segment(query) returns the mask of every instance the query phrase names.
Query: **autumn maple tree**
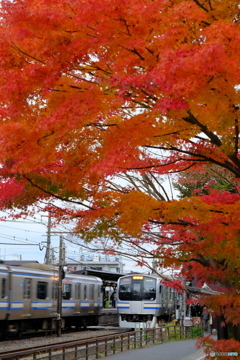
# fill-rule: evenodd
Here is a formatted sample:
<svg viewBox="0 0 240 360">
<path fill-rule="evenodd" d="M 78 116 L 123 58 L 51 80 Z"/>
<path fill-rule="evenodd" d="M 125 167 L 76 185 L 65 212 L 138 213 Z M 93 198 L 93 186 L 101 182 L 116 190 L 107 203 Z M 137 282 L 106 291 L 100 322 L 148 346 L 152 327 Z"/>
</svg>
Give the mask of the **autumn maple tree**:
<svg viewBox="0 0 240 360">
<path fill-rule="evenodd" d="M 1 176 L 0 209 L 20 210 L 24 214 L 33 207 L 50 210 L 57 221 L 74 221 L 78 232 L 85 235 L 86 240 L 107 237 L 119 245 L 124 238 L 141 247 L 143 243 L 153 245 L 152 256 L 167 266 L 177 266 L 185 277 L 196 276 L 200 285 L 204 282 L 219 286 L 222 295 L 208 297 L 201 300 L 217 314 L 221 314 L 227 323 L 240 324 L 239 268 L 239 207 L 240 169 L 239 146 L 239 115 L 240 53 L 239 6 L 236 1 L 202 0 L 113 0 L 59 1 L 47 0 L 2 0 L 1 5 L 0 47 L 1 51 L 0 82 L 0 148 Z M 160 179 L 172 173 L 177 174 L 189 170 L 202 169 L 211 165 L 219 167 L 234 186 L 234 192 L 226 188 L 210 187 L 207 193 L 193 194 L 178 200 L 171 199 Z M 234 339 L 210 345 L 215 349 L 229 349 L 240 352 L 240 343 Z"/>
</svg>

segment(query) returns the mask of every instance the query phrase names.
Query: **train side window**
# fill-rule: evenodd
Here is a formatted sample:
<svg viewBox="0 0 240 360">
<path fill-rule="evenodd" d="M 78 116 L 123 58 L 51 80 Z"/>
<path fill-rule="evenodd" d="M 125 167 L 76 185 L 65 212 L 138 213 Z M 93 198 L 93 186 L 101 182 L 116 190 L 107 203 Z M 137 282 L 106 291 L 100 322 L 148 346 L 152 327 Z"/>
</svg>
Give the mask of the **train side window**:
<svg viewBox="0 0 240 360">
<path fill-rule="evenodd" d="M 31 279 L 26 278 L 24 279 L 23 294 L 23 299 L 31 299 Z"/>
<path fill-rule="evenodd" d="M 162 286 L 160 284 L 159 289 L 159 293 L 163 292 L 162 291 Z"/>
<path fill-rule="evenodd" d="M 72 285 L 70 284 L 64 284 L 63 287 L 63 294 L 62 298 L 65 300 L 69 300 L 71 297 L 71 289 Z"/>
<path fill-rule="evenodd" d="M 87 287 L 88 286 L 84 285 L 84 300 L 88 299 L 87 298 Z"/>
<path fill-rule="evenodd" d="M 37 284 L 37 298 L 40 299 L 46 299 L 47 297 L 47 290 L 48 284 L 49 283 L 45 282 L 38 281 Z"/>
<path fill-rule="evenodd" d="M 6 280 L 4 277 L 2 280 L 2 286 L 1 297 L 4 298 L 7 296 L 6 285 Z"/>
</svg>

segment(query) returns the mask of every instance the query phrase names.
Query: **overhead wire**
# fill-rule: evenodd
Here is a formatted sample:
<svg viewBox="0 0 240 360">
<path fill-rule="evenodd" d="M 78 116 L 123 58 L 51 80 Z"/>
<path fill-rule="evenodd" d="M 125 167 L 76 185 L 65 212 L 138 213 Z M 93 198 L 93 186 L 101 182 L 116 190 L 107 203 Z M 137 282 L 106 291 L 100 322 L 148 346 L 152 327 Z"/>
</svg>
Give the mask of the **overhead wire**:
<svg viewBox="0 0 240 360">
<path fill-rule="evenodd" d="M 2 233 L 0 233 L 0 240 L 2 239 L 11 240 L 17 244 L 13 244 L 20 247 L 23 245 L 25 247 L 29 246 L 33 246 L 35 244 L 40 246 L 40 242 L 42 247 L 46 247 L 42 244 L 46 241 L 38 241 L 32 240 L 28 238 L 31 234 L 32 233 L 40 234 L 42 233 L 43 235 L 43 232 L 34 230 L 24 229 L 17 228 L 13 226 L 2 225 L 4 221 L 0 222 L 0 226 L 4 227 L 5 228 L 18 231 L 25 231 L 27 236 L 26 238 L 20 237 L 21 236 L 10 235 Z M 43 221 L 43 216 L 45 215 L 38 215 L 33 217 L 29 216 L 28 216 L 26 220 L 4 220 L 10 222 L 17 224 L 18 223 L 20 223 L 29 224 L 39 224 L 43 225 L 47 228 L 48 224 Z M 59 230 L 59 233 L 68 231 L 70 235 L 71 233 L 71 228 L 69 228 L 68 224 L 59 224 L 54 228 L 54 232 Z M 72 244 L 70 246 L 72 250 L 69 249 L 68 252 L 75 255 L 75 257 L 79 247 L 77 243 L 75 243 L 70 240 L 65 238 L 65 240 L 66 240 Z M 12 243 L 0 243 L 3 245 L 12 245 Z M 50 236 L 54 236 L 53 232 Z M 84 256 L 88 254 L 84 252 Z M 6 213 L 9 215 L 11 214 Z M 48 231 L 44 232 L 45 233 Z"/>
<path fill-rule="evenodd" d="M 30 232 L 37 233 L 41 233 L 43 232 L 31 230 L 22 229 L 8 226 L 0 224 L 0 227 L 3 227 L 16 230 Z"/>
<path fill-rule="evenodd" d="M 4 243 L 0 242 L 1 245 L 11 245 L 26 246 L 39 246 L 39 244 L 25 244 L 19 243 L 21 244 L 17 243 L 18 244 L 14 243 Z"/>
<path fill-rule="evenodd" d="M 5 238 L 10 240 L 13 239 L 17 241 L 23 241 L 21 242 L 30 241 L 28 240 L 30 239 L 27 239 L 19 237 L 13 235 L 1 234 L 0 232 L 0 238 Z M 31 241 L 36 243 L 40 243 L 35 241 L 33 241 L 35 240 L 30 240 Z"/>
</svg>

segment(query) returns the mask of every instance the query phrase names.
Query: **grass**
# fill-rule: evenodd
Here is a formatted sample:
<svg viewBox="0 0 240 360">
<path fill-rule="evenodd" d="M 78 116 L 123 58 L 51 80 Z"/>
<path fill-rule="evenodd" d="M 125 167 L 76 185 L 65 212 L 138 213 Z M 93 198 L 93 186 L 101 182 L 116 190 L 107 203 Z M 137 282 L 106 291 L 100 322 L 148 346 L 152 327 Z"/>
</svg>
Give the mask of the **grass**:
<svg viewBox="0 0 240 360">
<path fill-rule="evenodd" d="M 191 327 L 190 332 L 191 337 L 194 337 L 192 338 L 203 336 L 203 329 L 201 327 L 193 326 L 195 327 Z"/>
</svg>

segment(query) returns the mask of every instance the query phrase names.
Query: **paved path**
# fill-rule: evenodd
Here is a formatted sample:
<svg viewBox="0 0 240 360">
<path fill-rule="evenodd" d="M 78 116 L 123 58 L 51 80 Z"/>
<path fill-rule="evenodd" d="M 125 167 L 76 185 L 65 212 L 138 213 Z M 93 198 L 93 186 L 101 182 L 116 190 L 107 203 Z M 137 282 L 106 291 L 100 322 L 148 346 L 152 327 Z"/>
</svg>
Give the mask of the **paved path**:
<svg viewBox="0 0 240 360">
<path fill-rule="evenodd" d="M 102 358 L 108 360 L 203 360 L 205 356 L 203 350 L 196 350 L 195 346 L 196 340 L 190 340 L 176 341 L 157 345 L 146 348 L 124 351 L 124 352 Z"/>
</svg>

